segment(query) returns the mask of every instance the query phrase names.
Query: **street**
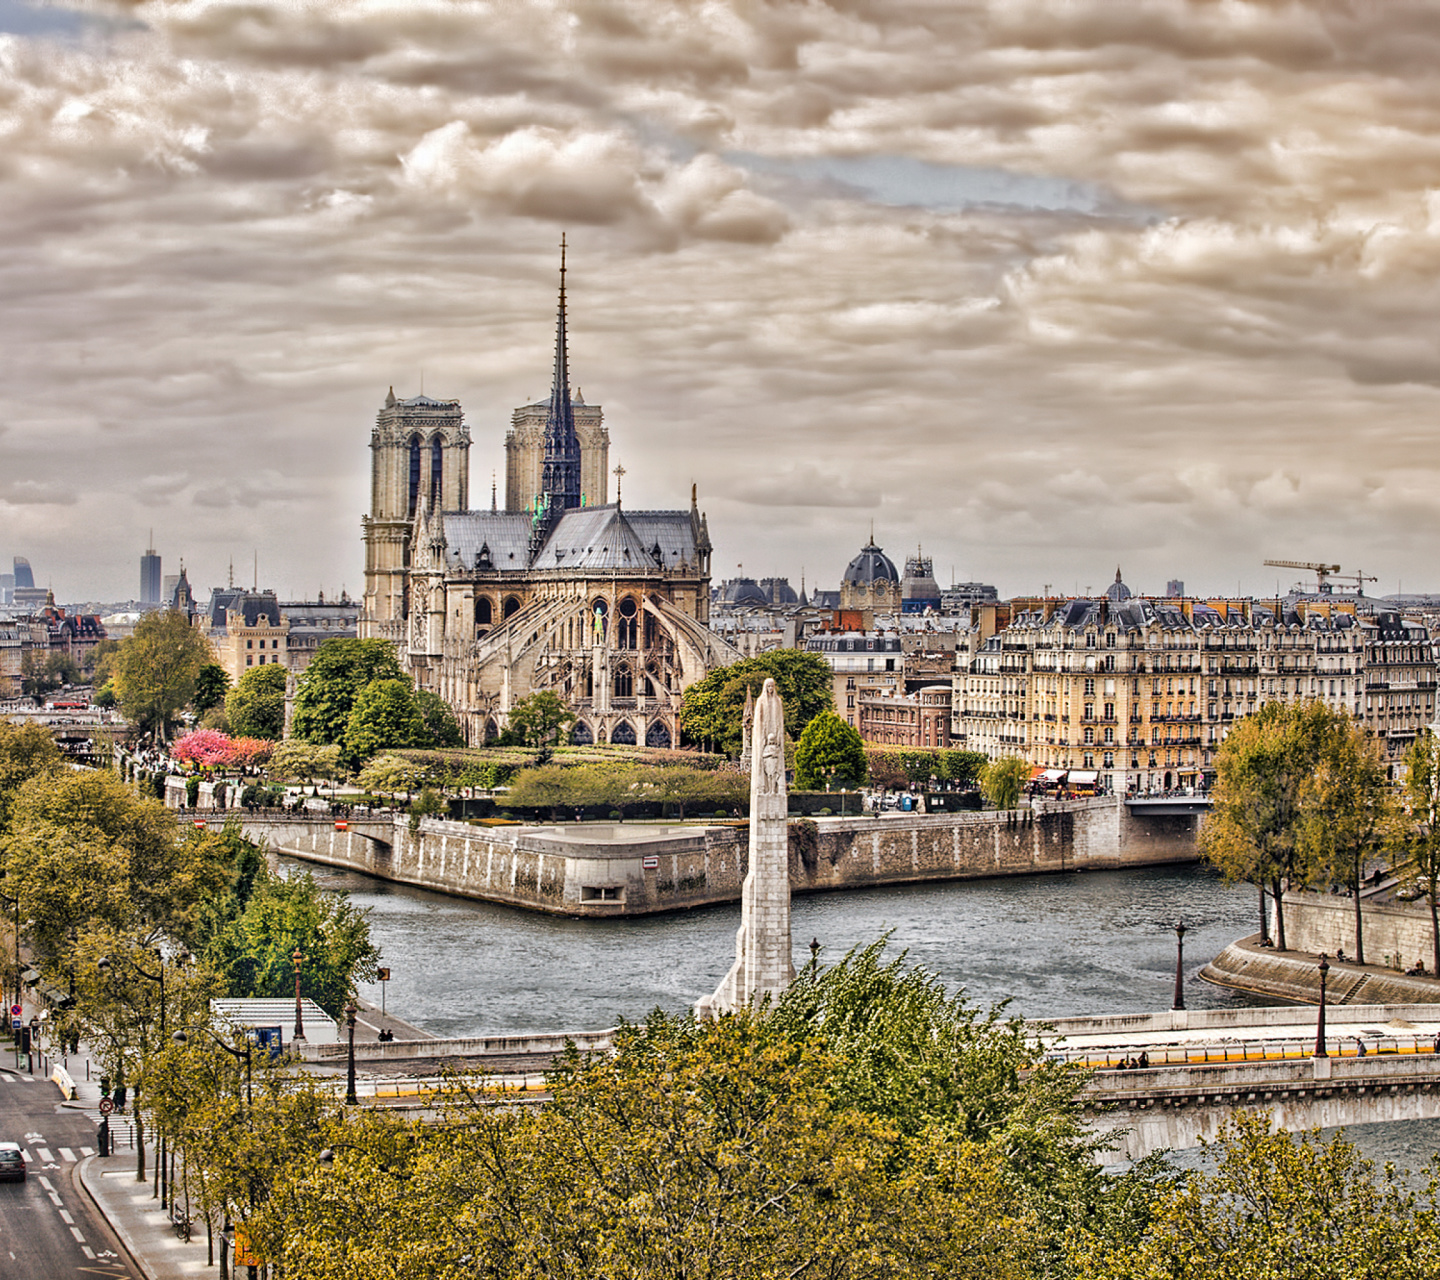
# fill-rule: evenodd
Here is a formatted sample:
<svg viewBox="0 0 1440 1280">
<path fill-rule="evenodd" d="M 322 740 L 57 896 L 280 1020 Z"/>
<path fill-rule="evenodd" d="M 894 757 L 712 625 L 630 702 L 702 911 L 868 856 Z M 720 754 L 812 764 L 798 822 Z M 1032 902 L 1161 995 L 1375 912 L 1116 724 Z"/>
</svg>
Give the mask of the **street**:
<svg viewBox="0 0 1440 1280">
<path fill-rule="evenodd" d="M 73 1175 L 76 1162 L 94 1152 L 96 1123 L 82 1111 L 61 1106 L 62 1099 L 55 1084 L 0 1066 L 0 1140 L 19 1142 L 27 1159 L 27 1181 L 0 1183 L 0 1275 L 45 1280 L 64 1280 L 69 1277 L 107 1277 L 111 1280 L 139 1280 Z M 119 1169 L 133 1153 L 125 1150 L 105 1163 Z"/>
</svg>

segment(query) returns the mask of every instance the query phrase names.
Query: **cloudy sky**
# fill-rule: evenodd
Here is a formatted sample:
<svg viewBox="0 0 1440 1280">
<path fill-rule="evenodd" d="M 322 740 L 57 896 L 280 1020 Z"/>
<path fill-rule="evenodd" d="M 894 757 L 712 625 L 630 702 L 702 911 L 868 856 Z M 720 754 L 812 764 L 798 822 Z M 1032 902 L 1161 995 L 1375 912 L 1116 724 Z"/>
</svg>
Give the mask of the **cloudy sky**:
<svg viewBox="0 0 1440 1280">
<path fill-rule="evenodd" d="M 1202 592 L 1274 590 L 1265 557 L 1333 561 L 1380 576 L 1379 591 L 1439 589 L 1440 480 L 1440 5 L 1399 0 L 1249 4 L 1203 0 L 394 0 L 40 4 L 0 0 L 0 556 L 26 555 L 62 600 L 133 595 L 149 527 L 170 573 L 182 555 L 202 592 L 235 568 L 291 595 L 361 587 L 360 515 L 368 496 L 368 430 L 388 388 L 461 399 L 473 432 L 471 493 L 486 504 L 511 408 L 547 392 L 559 237 L 569 234 L 573 379 L 605 412 L 629 505 L 682 506 L 696 481 L 717 548 L 715 569 L 831 586 L 870 530 L 895 559 L 922 543 L 942 580 L 980 578 L 1011 592 L 1099 587 L 1120 562 L 1136 590 L 1161 592 L 1171 576 Z"/>
</svg>

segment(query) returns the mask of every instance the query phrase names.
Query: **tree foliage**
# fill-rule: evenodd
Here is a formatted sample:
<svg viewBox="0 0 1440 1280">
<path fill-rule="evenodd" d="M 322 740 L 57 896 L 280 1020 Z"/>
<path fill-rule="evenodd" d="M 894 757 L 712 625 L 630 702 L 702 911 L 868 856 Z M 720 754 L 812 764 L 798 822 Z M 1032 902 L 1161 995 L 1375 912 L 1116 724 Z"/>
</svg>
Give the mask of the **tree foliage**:
<svg viewBox="0 0 1440 1280">
<path fill-rule="evenodd" d="M 980 788 L 985 798 L 998 809 L 1007 810 L 1016 808 L 1031 773 L 1031 767 L 1025 758 L 1017 756 L 1004 756 L 988 761 L 982 768 L 980 774 Z"/>
<path fill-rule="evenodd" d="M 681 728 L 685 741 L 735 757 L 741 752 L 743 712 L 747 694 L 758 696 L 767 677 L 774 678 L 784 705 L 786 734 L 797 743 L 811 719 L 822 712 L 834 710 L 832 669 L 819 654 L 780 648 L 713 670 L 686 691 L 681 711 Z"/>
<path fill-rule="evenodd" d="M 415 703 L 425 728 L 426 745 L 435 748 L 456 748 L 464 745 L 463 735 L 453 710 L 440 696 L 429 690 L 422 689 L 415 692 Z"/>
<path fill-rule="evenodd" d="M 191 704 L 196 713 L 202 715 L 206 712 L 225 704 L 227 694 L 231 687 L 231 679 L 225 668 L 217 663 L 211 662 L 202 666 L 197 674 L 194 693 Z"/>
<path fill-rule="evenodd" d="M 795 751 L 795 786 L 801 790 L 853 789 L 861 786 L 867 777 L 868 765 L 863 742 L 858 732 L 833 711 L 821 711 L 806 725 Z"/>
<path fill-rule="evenodd" d="M 335 778 L 339 775 L 341 750 L 338 744 L 320 745 L 291 738 L 276 745 L 269 758 L 267 768 L 269 775 L 281 781 L 311 782 L 317 779 Z"/>
<path fill-rule="evenodd" d="M 1433 974 L 1440 975 L 1440 743 L 1429 730 L 1421 730 L 1407 754 L 1403 800 L 1405 819 L 1400 823 L 1393 848 L 1394 860 L 1392 868 L 1410 894 L 1424 897 L 1428 905 L 1432 923 Z"/>
<path fill-rule="evenodd" d="M 61 650 L 46 652 L 35 649 L 26 649 L 21 658 L 21 690 L 27 696 L 41 698 L 69 684 L 78 683 L 81 678 L 81 668 L 68 652 Z"/>
<path fill-rule="evenodd" d="M 404 679 L 381 679 L 373 681 L 364 688 L 355 700 L 341 745 L 341 759 L 352 767 L 387 748 L 429 746 L 428 734 L 409 681 Z"/>
<path fill-rule="evenodd" d="M 238 736 L 277 740 L 283 737 L 285 722 L 285 698 L 288 676 L 287 671 L 277 663 L 247 669 L 225 698 L 225 710 L 231 733 Z"/>
<path fill-rule="evenodd" d="M 516 702 L 509 712 L 505 734 L 512 741 L 531 747 L 544 747 L 563 741 L 576 717 L 553 692 L 547 690 L 534 693 Z"/>
<path fill-rule="evenodd" d="M 209 641 L 191 625 L 185 614 L 167 609 L 145 614 L 131 636 L 122 641 L 113 661 L 114 679 L 123 714 L 142 732 L 152 732 L 161 737 L 167 736 L 177 714 L 193 700 L 200 669 L 214 659 Z"/>
<path fill-rule="evenodd" d="M 320 745 L 338 743 L 344 739 L 355 703 L 363 689 L 375 680 L 405 680 L 394 646 L 385 640 L 337 638 L 322 644 L 298 680 L 291 733 L 299 739 Z"/>
</svg>

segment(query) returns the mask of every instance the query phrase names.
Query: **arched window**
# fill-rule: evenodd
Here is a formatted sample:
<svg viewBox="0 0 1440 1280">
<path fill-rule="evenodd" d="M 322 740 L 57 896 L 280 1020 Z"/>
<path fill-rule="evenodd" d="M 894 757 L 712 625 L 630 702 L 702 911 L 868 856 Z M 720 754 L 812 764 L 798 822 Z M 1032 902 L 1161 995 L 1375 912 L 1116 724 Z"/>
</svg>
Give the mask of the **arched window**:
<svg viewBox="0 0 1440 1280">
<path fill-rule="evenodd" d="M 508 619 L 520 610 L 522 604 L 517 596 L 507 596 L 503 603 L 502 615 L 504 619 Z"/>
<path fill-rule="evenodd" d="M 621 666 L 616 672 L 614 678 L 614 696 L 618 698 L 628 698 L 633 696 L 634 685 L 632 672 L 628 666 Z"/>
<path fill-rule="evenodd" d="M 617 647 L 621 649 L 636 649 L 638 636 L 637 615 L 638 611 L 635 599 L 627 596 L 620 601 L 617 611 Z"/>
<path fill-rule="evenodd" d="M 651 723 L 646 735 L 646 745 L 653 748 L 670 748 L 673 743 L 669 729 L 663 722 L 656 720 Z"/>
<path fill-rule="evenodd" d="M 584 721 L 577 721 L 573 728 L 570 736 L 572 745 L 581 746 L 591 745 L 593 741 L 593 735 L 589 726 Z"/>
<path fill-rule="evenodd" d="M 493 618 L 493 606 L 490 598 L 483 596 L 475 598 L 474 607 L 474 621 L 476 626 L 491 625 Z"/>
<path fill-rule="evenodd" d="M 420 437 L 416 435 L 411 437 L 409 445 L 409 479 L 407 517 L 412 519 L 415 514 L 420 491 L 421 449 Z"/>
<path fill-rule="evenodd" d="M 599 644 L 605 640 L 607 632 L 608 607 L 605 599 L 597 597 L 592 601 L 587 622 L 588 640 L 590 644 Z"/>
<path fill-rule="evenodd" d="M 438 435 L 432 438 L 429 496 L 430 509 L 437 511 L 443 509 L 443 461 L 444 457 L 442 437 Z"/>
<path fill-rule="evenodd" d="M 636 745 L 636 735 L 634 727 L 627 721 L 622 721 L 616 725 L 611 734 L 610 741 L 615 744 L 624 745 Z"/>
<path fill-rule="evenodd" d="M 494 718 L 488 718 L 484 727 L 484 741 L 488 743 L 495 740 L 499 735 L 498 729 Z"/>
</svg>

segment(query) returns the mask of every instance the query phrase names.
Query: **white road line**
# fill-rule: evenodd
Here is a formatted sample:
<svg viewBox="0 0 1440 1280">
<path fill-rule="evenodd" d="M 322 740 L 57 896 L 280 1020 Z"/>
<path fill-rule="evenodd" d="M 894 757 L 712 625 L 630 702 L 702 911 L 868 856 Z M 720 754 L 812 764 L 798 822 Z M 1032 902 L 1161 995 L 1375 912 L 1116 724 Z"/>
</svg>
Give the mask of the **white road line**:
<svg viewBox="0 0 1440 1280">
<path fill-rule="evenodd" d="M 83 1245 L 85 1243 L 85 1239 L 82 1233 L 78 1229 L 71 1225 L 70 1229 L 71 1233 L 75 1240 Z"/>
<path fill-rule="evenodd" d="M 52 1203 L 58 1208 L 63 1206 L 63 1201 L 55 1192 L 51 1191 L 47 1193 Z"/>
<path fill-rule="evenodd" d="M 96 1255 L 88 1246 L 82 1244 L 82 1251 L 89 1260 L 96 1260 Z"/>
<path fill-rule="evenodd" d="M 28 1150 L 23 1148 L 21 1153 L 23 1158 L 28 1164 L 32 1159 Z"/>
<path fill-rule="evenodd" d="M 40 1175 L 37 1179 L 47 1192 L 53 1193 L 54 1189 L 52 1184 L 46 1176 Z"/>
<path fill-rule="evenodd" d="M 75 1153 L 70 1148 L 62 1147 L 58 1149 L 64 1161 L 72 1163 L 76 1161 Z"/>
<path fill-rule="evenodd" d="M 74 1222 L 73 1218 L 66 1209 L 60 1208 L 59 1215 L 66 1224 L 73 1226 Z"/>
<path fill-rule="evenodd" d="M 95 1150 L 88 1146 L 81 1146 L 80 1150 L 82 1157 L 89 1157 L 95 1155 Z"/>
<path fill-rule="evenodd" d="M 37 1149 L 37 1154 L 44 1163 L 50 1164 L 55 1162 L 55 1158 L 52 1152 L 47 1148 L 41 1147 Z"/>
</svg>

